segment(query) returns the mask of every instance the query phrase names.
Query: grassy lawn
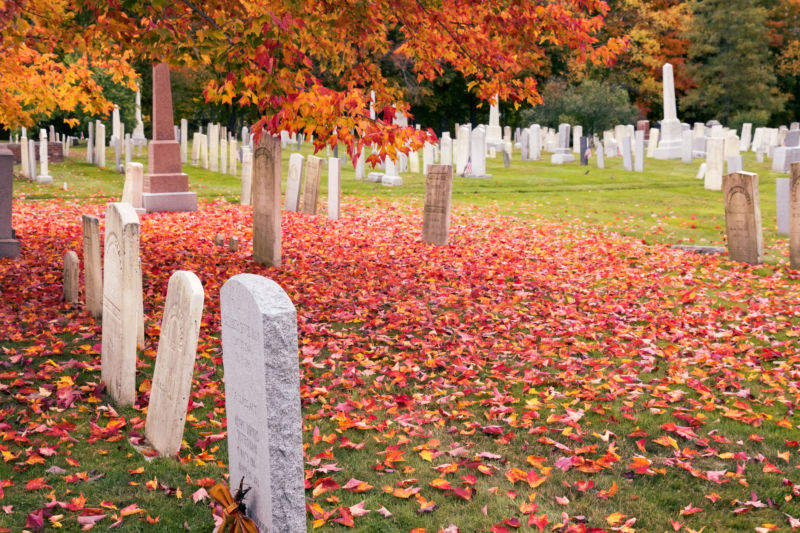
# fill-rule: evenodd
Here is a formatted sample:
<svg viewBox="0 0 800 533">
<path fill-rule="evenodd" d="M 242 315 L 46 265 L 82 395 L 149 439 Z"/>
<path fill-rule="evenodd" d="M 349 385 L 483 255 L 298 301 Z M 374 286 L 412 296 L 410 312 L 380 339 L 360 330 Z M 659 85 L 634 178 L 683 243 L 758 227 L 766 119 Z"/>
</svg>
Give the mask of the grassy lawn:
<svg viewBox="0 0 800 533">
<path fill-rule="evenodd" d="M 202 200 L 199 214 L 144 214 L 141 242 L 147 324 L 146 345 L 139 353 L 136 405 L 118 409 L 103 392 L 99 369 L 100 327 L 82 308 L 59 301 L 64 250 L 81 250 L 80 213 L 103 214 L 106 202 L 120 198 L 124 176 L 88 165 L 80 148 L 68 162 L 51 164 L 52 185 L 15 180 L 14 224 L 24 247 L 19 260 L 0 260 L 0 351 L 0 531 L 78 530 L 117 527 L 122 531 L 212 531 L 214 521 L 205 488 L 225 479 L 228 460 L 219 328 L 219 287 L 240 271 L 263 274 L 281 284 L 298 308 L 308 528 L 323 531 L 588 531 L 790 531 L 800 516 L 800 461 L 796 407 L 800 402 L 800 292 L 797 273 L 785 267 L 789 238 L 775 234 L 775 173 L 746 153 L 745 168 L 759 173 L 767 264 L 759 269 L 672 250 L 665 243 L 723 244 L 724 220 L 721 192 L 706 191 L 695 177 L 698 164 L 646 160 L 646 173 L 623 172 L 620 158 L 606 159 L 607 169 L 514 160 L 507 170 L 499 157 L 488 162 L 493 179 L 454 179 L 452 243 L 439 249 L 419 242 L 424 177 L 405 173 L 402 188 L 354 181 L 352 166 L 343 166 L 342 221 L 284 212 L 282 269 L 253 264 L 251 209 L 238 206 L 240 179 L 186 166 L 192 188 Z M 207 295 L 183 447 L 177 459 L 147 458 L 134 448 L 142 438 L 167 280 L 175 269 L 192 269 L 202 280 Z M 213 245 L 217 233 L 241 238 L 238 253 Z M 284 178 L 290 151 L 284 151 Z"/>
</svg>

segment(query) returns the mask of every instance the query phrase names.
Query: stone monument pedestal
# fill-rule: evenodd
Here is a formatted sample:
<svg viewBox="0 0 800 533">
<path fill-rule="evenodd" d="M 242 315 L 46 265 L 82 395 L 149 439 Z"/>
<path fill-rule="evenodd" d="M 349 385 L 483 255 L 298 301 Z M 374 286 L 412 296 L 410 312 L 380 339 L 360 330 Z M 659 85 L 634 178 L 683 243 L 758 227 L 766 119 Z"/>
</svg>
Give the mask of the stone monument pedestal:
<svg viewBox="0 0 800 533">
<path fill-rule="evenodd" d="M 659 160 L 682 159 L 682 136 L 681 123 L 676 119 L 664 119 L 661 124 L 660 138 L 657 147 L 654 152 L 653 157 Z"/>
<path fill-rule="evenodd" d="M 575 161 L 575 158 L 571 151 L 568 149 L 559 148 L 551 157 L 551 164 L 561 164 L 573 162 Z"/>
</svg>

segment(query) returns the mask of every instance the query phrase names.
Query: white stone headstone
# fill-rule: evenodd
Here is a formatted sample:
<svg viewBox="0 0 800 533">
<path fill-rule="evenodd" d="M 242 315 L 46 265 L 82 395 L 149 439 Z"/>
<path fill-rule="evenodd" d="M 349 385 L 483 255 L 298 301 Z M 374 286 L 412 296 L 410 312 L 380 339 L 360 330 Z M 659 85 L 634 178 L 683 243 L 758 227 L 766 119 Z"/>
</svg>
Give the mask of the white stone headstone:
<svg viewBox="0 0 800 533">
<path fill-rule="evenodd" d="M 168 457 L 175 456 L 180 449 L 190 395 L 198 338 L 204 303 L 204 292 L 200 280 L 194 273 L 187 271 L 176 271 L 170 276 L 162 321 L 145 427 L 145 436 L 154 449 L 161 455 Z"/>
<path fill-rule="evenodd" d="M 294 153 L 290 155 L 289 162 L 286 188 L 285 211 L 297 212 L 299 208 L 300 192 L 302 189 L 304 156 L 299 153 Z"/>
<path fill-rule="evenodd" d="M 306 533 L 306 525 L 302 425 L 296 311 L 287 294 L 273 281 L 251 274 L 239 274 L 227 281 L 221 289 L 221 319 L 226 415 L 228 423 L 228 452 L 231 488 L 235 490 L 243 479 L 245 487 L 252 487 L 245 501 L 248 514 L 261 532 Z"/>
<path fill-rule="evenodd" d="M 103 303 L 102 284 L 103 276 L 102 271 L 100 238 L 99 219 L 94 216 L 83 214 L 82 218 L 83 244 L 84 278 L 86 308 L 93 317 L 98 318 L 102 316 Z"/>
<path fill-rule="evenodd" d="M 240 201 L 241 205 L 251 205 L 252 177 L 252 152 L 250 146 L 242 146 L 242 163 L 241 186 L 241 197 Z"/>
<path fill-rule="evenodd" d="M 184 165 L 188 163 L 188 119 L 181 119 L 180 124 L 180 145 L 181 161 Z"/>
<path fill-rule="evenodd" d="M 139 256 L 139 220 L 132 206 L 125 203 L 110 203 L 106 211 L 103 278 L 103 290 L 101 376 L 111 397 L 120 405 L 130 405 L 135 401 L 136 388 L 135 384 L 137 333 L 136 325 L 141 316 L 137 307 L 141 299 L 141 272 Z"/>
<path fill-rule="evenodd" d="M 235 137 L 231 136 L 228 142 L 228 171 L 230 175 L 237 176 L 238 174 L 237 162 L 238 152 L 238 142 Z"/>
<path fill-rule="evenodd" d="M 228 174 L 228 154 L 229 152 L 227 139 L 221 139 L 219 142 L 219 171 L 224 174 Z"/>
<path fill-rule="evenodd" d="M 208 138 L 209 142 L 209 170 L 213 172 L 219 172 L 220 141 L 219 136 L 220 132 L 220 128 L 219 124 L 212 124 L 209 130 Z"/>
<path fill-rule="evenodd" d="M 752 123 L 744 123 L 742 126 L 742 133 L 740 139 L 739 152 L 748 151 L 750 147 L 752 127 Z"/>
<path fill-rule="evenodd" d="M 575 125 L 572 129 L 572 149 L 573 153 L 580 153 L 580 139 L 583 133 L 581 125 Z"/>
<path fill-rule="evenodd" d="M 622 139 L 621 144 L 622 148 L 623 166 L 626 171 L 633 171 L 632 158 L 632 146 L 631 139 L 628 135 Z"/>
<path fill-rule="evenodd" d="M 332 157 L 328 159 L 328 220 L 338 220 L 340 215 L 340 203 L 341 191 L 339 159 Z"/>
<path fill-rule="evenodd" d="M 457 175 L 464 175 L 464 171 L 470 156 L 470 147 L 471 125 L 462 125 L 458 127 L 456 140 L 454 146 L 454 153 L 453 157 L 455 161 Z"/>
<path fill-rule="evenodd" d="M 556 164 L 561 164 L 575 161 L 574 155 L 570 151 L 569 147 L 570 125 L 562 122 L 559 127 L 557 146 L 554 153 L 551 157 L 551 163 Z"/>
<path fill-rule="evenodd" d="M 440 140 L 440 161 L 442 165 L 453 165 L 453 142 L 450 136 L 450 132 L 443 132 L 442 136 Z"/>
<path fill-rule="evenodd" d="M 645 153 L 644 146 L 644 130 L 636 130 L 634 137 L 634 148 L 633 152 L 634 158 L 634 170 L 637 172 L 644 172 L 644 157 Z"/>
<path fill-rule="evenodd" d="M 529 128 L 528 145 L 528 160 L 541 160 L 542 144 L 542 133 L 540 125 L 534 124 Z"/>
<path fill-rule="evenodd" d="M 707 141 L 706 170 L 704 185 L 705 188 L 711 190 L 722 190 L 722 183 L 723 167 L 725 162 L 724 155 L 724 139 L 721 137 L 709 137 Z"/>
<path fill-rule="evenodd" d="M 693 132 L 690 130 L 682 132 L 681 157 L 681 161 L 685 163 L 691 163 L 693 155 Z"/>
<path fill-rule="evenodd" d="M 53 179 L 49 174 L 48 161 L 48 139 L 46 129 L 40 129 L 39 157 L 40 161 L 40 171 L 35 180 L 42 183 L 52 183 Z"/>
<path fill-rule="evenodd" d="M 95 146 L 96 150 L 95 163 L 99 168 L 105 168 L 106 162 L 105 125 L 97 121 L 95 131 L 96 129 Z"/>
<path fill-rule="evenodd" d="M 30 160 L 28 152 L 29 148 L 29 145 L 27 137 L 23 135 L 20 142 L 21 169 L 22 176 L 29 178 L 31 177 L 30 168 Z"/>
<path fill-rule="evenodd" d="M 65 301 L 72 304 L 78 303 L 79 299 L 79 260 L 77 255 L 74 251 L 70 250 L 64 254 L 63 279 L 63 287 L 62 296 Z"/>
<path fill-rule="evenodd" d="M 657 147 L 660 134 L 660 130 L 656 128 L 650 129 L 650 134 L 648 142 L 647 153 L 647 158 L 654 158 L 655 151 Z"/>
</svg>

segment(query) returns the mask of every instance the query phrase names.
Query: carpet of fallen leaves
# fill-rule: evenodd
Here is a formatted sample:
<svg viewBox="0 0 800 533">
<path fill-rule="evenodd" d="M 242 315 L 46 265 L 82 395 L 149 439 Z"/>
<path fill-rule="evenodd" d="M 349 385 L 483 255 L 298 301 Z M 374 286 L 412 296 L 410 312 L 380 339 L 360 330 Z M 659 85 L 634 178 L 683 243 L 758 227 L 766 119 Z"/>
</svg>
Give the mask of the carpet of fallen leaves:
<svg viewBox="0 0 800 533">
<path fill-rule="evenodd" d="M 184 444 L 178 460 L 187 467 L 227 460 L 216 446 L 226 436 L 219 333 L 219 287 L 240 271 L 270 276 L 284 288 L 298 308 L 308 520 L 315 527 L 425 531 L 398 525 L 377 527 L 375 519 L 391 522 L 398 506 L 413 506 L 417 516 L 434 516 L 448 502 L 460 502 L 459 513 L 439 517 L 442 532 L 470 531 L 480 522 L 465 516 L 501 517 L 481 530 L 638 531 L 649 517 L 634 515 L 624 501 L 659 492 L 659 479 L 671 479 L 671 487 L 698 483 L 706 497 L 690 501 L 653 530 L 694 531 L 705 513 L 759 514 L 757 532 L 800 528 L 800 466 L 797 406 L 800 401 L 800 278 L 784 266 L 755 269 L 717 257 L 693 255 L 587 227 L 541 220 L 530 221 L 457 210 L 448 247 L 434 247 L 420 242 L 420 210 L 388 202 L 366 207 L 351 200 L 341 221 L 284 212 L 282 270 L 255 265 L 251 259 L 251 210 L 223 202 L 204 203 L 199 213 L 151 214 L 141 217 L 141 254 L 144 274 L 148 345 L 141 359 L 136 416 L 120 415 L 103 393 L 99 368 L 100 326 L 80 307 L 60 301 L 62 257 L 69 248 L 82 255 L 80 214 L 105 214 L 102 201 L 15 201 L 14 223 L 24 250 L 20 260 L 0 260 L 0 455 L 0 506 L 31 530 L 42 530 L 70 519 L 85 529 L 159 520 L 135 504 L 58 493 L 50 487 L 56 477 L 77 485 L 93 480 L 92 465 L 70 463 L 72 433 L 83 427 L 88 446 L 113 442 L 140 444 L 159 323 L 169 274 L 178 269 L 194 270 L 205 286 L 206 301 L 187 425 L 203 437 Z M 209 505 L 205 488 L 214 480 L 187 476 L 187 489 L 198 505 Z M 25 509 L 14 505 L 14 494 L 41 492 L 42 505 Z M 217 233 L 241 239 L 237 253 L 213 244 Z M 147 487 L 181 499 L 182 490 L 142 479 Z M 65 459 L 69 469 L 54 466 L 55 458 Z M 723 488 L 737 496 L 719 499 Z M 748 481 L 757 476 L 758 491 Z"/>
</svg>

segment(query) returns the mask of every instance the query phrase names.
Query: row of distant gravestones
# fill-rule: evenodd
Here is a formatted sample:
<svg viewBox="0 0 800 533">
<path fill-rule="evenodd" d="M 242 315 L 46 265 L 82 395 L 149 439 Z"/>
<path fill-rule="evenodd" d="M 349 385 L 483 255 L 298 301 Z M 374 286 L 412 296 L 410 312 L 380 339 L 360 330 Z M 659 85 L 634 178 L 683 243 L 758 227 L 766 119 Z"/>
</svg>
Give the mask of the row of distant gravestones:
<svg viewBox="0 0 800 533">
<path fill-rule="evenodd" d="M 221 321 L 230 478 L 232 486 L 242 480 L 252 488 L 247 498 L 247 513 L 261 531 L 306 532 L 302 434 L 296 309 L 286 294 L 274 281 L 252 274 L 240 274 L 227 281 L 221 289 Z M 110 396 L 121 406 L 135 401 L 137 344 L 144 345 L 142 276 L 139 252 L 139 218 L 129 203 L 111 203 L 106 210 L 103 266 L 101 275 L 99 218 L 83 215 L 84 273 L 87 308 L 94 317 L 102 317 L 101 375 Z M 183 436 L 204 301 L 203 285 L 193 272 L 176 271 L 169 281 L 145 426 L 145 439 L 160 455 L 171 457 L 178 453 Z M 446 244 L 449 228 L 452 167 L 436 165 L 429 168 L 422 239 L 435 244 Z M 79 259 L 73 250 L 65 255 L 64 298 L 77 303 Z"/>
</svg>

